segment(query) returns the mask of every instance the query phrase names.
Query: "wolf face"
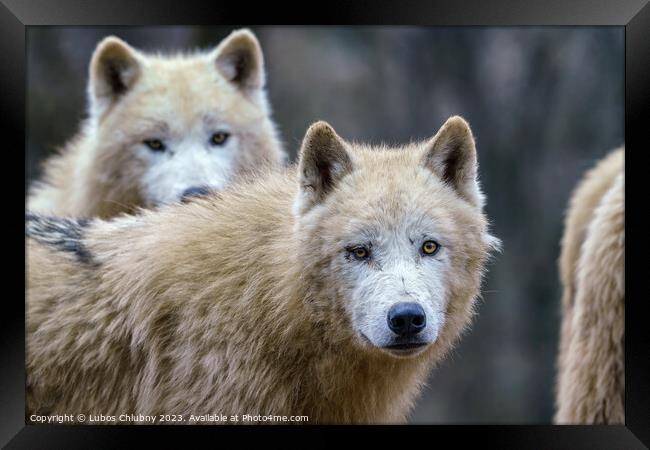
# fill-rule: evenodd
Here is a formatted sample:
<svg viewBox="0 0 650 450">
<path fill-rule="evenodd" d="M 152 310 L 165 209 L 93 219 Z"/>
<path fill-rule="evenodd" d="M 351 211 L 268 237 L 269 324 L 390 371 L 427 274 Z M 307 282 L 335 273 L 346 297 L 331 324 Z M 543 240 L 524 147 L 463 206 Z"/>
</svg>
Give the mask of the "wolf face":
<svg viewBox="0 0 650 450">
<path fill-rule="evenodd" d="M 330 328 L 339 330 L 339 339 L 352 339 L 362 348 L 373 351 L 379 350 L 399 357 L 416 355 L 440 341 L 451 341 L 470 320 L 474 293 L 478 291 L 483 264 L 490 249 L 499 242 L 487 233 L 487 223 L 481 212 L 483 200 L 476 177 L 477 165 L 474 141 L 468 125 L 462 118 L 454 117 L 449 120 L 432 139 L 424 143 L 396 149 L 362 147 L 344 142 L 329 125 L 321 122 L 311 126 L 304 140 L 299 167 L 300 189 L 294 204 L 297 233 L 310 256 L 302 261 L 310 267 L 305 273 L 318 273 L 313 282 L 320 286 L 313 291 L 326 293 L 309 301 L 318 320 L 328 322 Z"/>
<path fill-rule="evenodd" d="M 91 126 L 96 133 L 96 173 L 101 174 L 105 183 L 119 184 L 137 192 L 144 206 L 175 202 L 184 196 L 223 188 L 237 174 L 276 162 L 284 156 L 279 154 L 276 133 L 269 117 L 270 113 L 264 89 L 265 78 L 262 53 L 258 41 L 249 30 L 235 31 L 211 52 L 172 56 L 146 55 L 132 48 L 118 38 L 108 37 L 99 44 L 91 61 L 89 90 Z"/>
</svg>

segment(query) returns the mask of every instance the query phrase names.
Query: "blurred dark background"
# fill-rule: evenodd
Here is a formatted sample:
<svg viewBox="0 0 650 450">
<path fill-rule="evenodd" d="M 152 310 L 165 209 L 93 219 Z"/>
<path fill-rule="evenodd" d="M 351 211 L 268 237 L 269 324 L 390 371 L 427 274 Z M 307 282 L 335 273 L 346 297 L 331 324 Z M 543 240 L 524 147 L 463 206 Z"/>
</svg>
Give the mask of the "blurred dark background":
<svg viewBox="0 0 650 450">
<path fill-rule="evenodd" d="M 385 27 L 251 27 L 260 40 L 266 60 L 268 87 L 274 118 L 293 160 L 307 126 L 317 119 L 328 120 L 342 137 L 359 141 L 398 143 L 432 136 L 448 117 L 459 113 L 469 121 L 476 136 L 482 184 L 495 235 L 503 240 L 503 251 L 491 264 L 475 323 L 449 358 L 438 364 L 410 419 L 414 423 L 551 423 L 556 349 L 558 341 L 560 292 L 557 265 L 564 210 L 571 191 L 583 172 L 614 147 L 624 144 L 624 31 L 623 27 L 449 28 Z M 112 33 L 144 51 L 171 51 L 213 47 L 233 29 L 217 27 L 28 27 L 28 93 L 26 166 L 28 182 L 40 176 L 40 162 L 75 133 L 84 114 L 87 67 L 97 41 Z"/>
</svg>

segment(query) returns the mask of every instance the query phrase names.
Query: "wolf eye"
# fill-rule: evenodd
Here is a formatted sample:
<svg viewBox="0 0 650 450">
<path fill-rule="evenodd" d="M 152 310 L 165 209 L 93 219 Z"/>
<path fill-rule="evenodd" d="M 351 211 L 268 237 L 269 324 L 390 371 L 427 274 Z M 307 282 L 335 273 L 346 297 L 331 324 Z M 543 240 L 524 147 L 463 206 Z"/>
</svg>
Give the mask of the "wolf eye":
<svg viewBox="0 0 650 450">
<path fill-rule="evenodd" d="M 369 258 L 370 256 L 370 252 L 368 248 L 361 246 L 357 246 L 359 247 L 355 247 L 348 249 L 348 252 L 356 259 L 362 261 L 360 260 L 365 260 Z"/>
<path fill-rule="evenodd" d="M 165 150 L 165 146 L 161 140 L 157 139 L 149 139 L 144 141 L 144 144 L 148 146 L 151 150 L 156 151 L 163 151 Z"/>
<path fill-rule="evenodd" d="M 210 141 L 212 145 L 220 146 L 225 144 L 225 143 L 228 139 L 230 135 L 229 133 L 225 132 L 218 132 L 213 134 Z"/>
<path fill-rule="evenodd" d="M 421 248 L 423 254 L 428 255 L 432 255 L 438 252 L 439 246 L 435 241 L 429 240 L 424 242 Z"/>
</svg>

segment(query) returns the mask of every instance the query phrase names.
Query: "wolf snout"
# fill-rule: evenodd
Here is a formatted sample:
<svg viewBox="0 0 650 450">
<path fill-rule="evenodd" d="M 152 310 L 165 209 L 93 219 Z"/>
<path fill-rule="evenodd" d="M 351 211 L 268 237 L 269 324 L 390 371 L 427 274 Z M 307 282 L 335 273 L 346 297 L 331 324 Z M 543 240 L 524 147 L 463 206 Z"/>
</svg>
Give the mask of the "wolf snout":
<svg viewBox="0 0 650 450">
<path fill-rule="evenodd" d="M 426 327 L 426 315 L 424 310 L 419 304 L 411 302 L 401 302 L 392 306 L 388 313 L 387 318 L 389 329 L 399 336 L 405 338 L 409 338 L 421 332 Z"/>
<path fill-rule="evenodd" d="M 195 187 L 191 187 L 185 190 L 181 195 L 181 201 L 186 202 L 192 198 L 196 197 L 200 197 L 208 195 L 210 191 L 207 186 L 197 186 Z"/>
</svg>

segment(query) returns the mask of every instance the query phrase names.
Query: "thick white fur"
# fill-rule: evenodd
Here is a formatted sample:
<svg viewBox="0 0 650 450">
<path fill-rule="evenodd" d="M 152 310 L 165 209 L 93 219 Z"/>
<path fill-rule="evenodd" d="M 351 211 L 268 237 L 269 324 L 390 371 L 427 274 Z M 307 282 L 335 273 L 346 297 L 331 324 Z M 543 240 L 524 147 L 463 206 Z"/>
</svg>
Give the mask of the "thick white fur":
<svg viewBox="0 0 650 450">
<path fill-rule="evenodd" d="M 91 262 L 80 261 L 76 253 L 59 249 L 35 232 L 27 241 L 27 406 L 31 413 L 182 414 L 187 422 L 191 413 L 307 415 L 310 423 L 404 423 L 430 368 L 447 353 L 470 323 L 488 255 L 498 241 L 489 234 L 487 219 L 464 185 L 476 180 L 448 173 L 445 181 L 429 165 L 433 153 L 444 147 L 427 142 L 395 148 L 360 146 L 341 140 L 328 124 L 317 123 L 307 131 L 298 166 L 232 185 L 220 195 L 106 222 L 97 220 L 84 228 L 79 242 Z M 385 314 L 389 304 L 405 297 L 424 305 L 428 317 L 425 348 L 405 356 L 382 348 L 390 337 Z M 462 137 L 453 168 L 476 165 L 473 138 L 466 121 L 454 116 L 443 126 L 440 136 Z M 371 240 L 375 258 L 366 262 L 351 260 L 348 245 Z M 435 238 L 441 245 L 440 252 L 425 259 L 418 251 L 424 237 Z"/>
</svg>

